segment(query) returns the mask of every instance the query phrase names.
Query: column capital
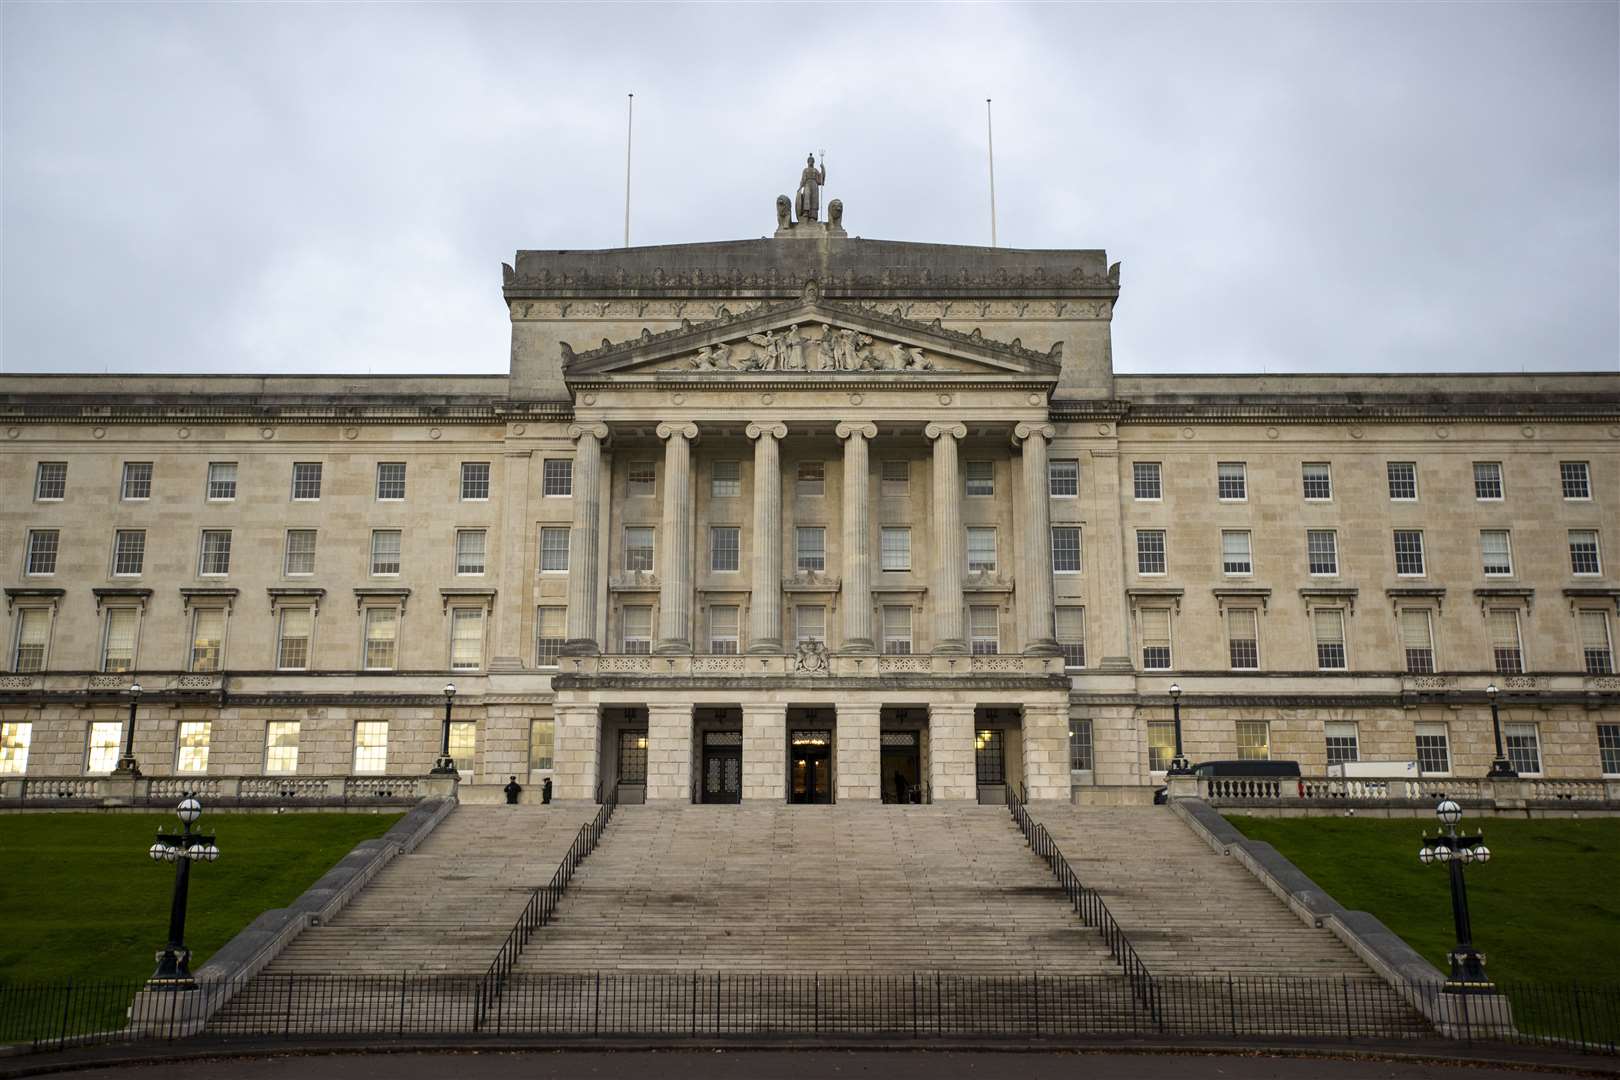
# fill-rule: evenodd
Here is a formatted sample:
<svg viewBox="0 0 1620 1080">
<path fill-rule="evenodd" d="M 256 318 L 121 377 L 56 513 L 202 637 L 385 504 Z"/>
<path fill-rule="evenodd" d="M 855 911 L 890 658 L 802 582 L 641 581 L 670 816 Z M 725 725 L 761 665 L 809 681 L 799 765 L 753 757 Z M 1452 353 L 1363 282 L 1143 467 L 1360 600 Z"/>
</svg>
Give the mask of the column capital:
<svg viewBox="0 0 1620 1080">
<path fill-rule="evenodd" d="M 967 434 L 966 426 L 961 422 L 931 422 L 925 426 L 924 435 L 932 441 L 946 435 L 955 439 L 964 439 Z"/>
<path fill-rule="evenodd" d="M 766 436 L 779 440 L 785 438 L 787 433 L 786 425 L 780 421 L 771 421 L 759 422 L 755 421 L 748 424 L 745 429 L 745 433 L 749 439 L 756 440 Z"/>
<path fill-rule="evenodd" d="M 835 435 L 841 439 L 847 439 L 857 435 L 869 440 L 877 437 L 877 429 L 875 424 L 871 422 L 842 421 L 835 426 Z"/>
<path fill-rule="evenodd" d="M 1048 442 L 1054 438 L 1056 433 L 1055 426 L 1046 423 L 1034 424 L 1023 422 L 1015 426 L 1011 439 L 1012 443 L 1016 446 L 1033 437 L 1039 437 Z"/>
<path fill-rule="evenodd" d="M 587 435 L 593 436 L 600 441 L 605 441 L 609 435 L 609 430 L 605 424 L 600 422 L 589 422 L 577 424 L 570 424 L 567 430 L 567 434 L 570 439 L 576 441 Z"/>
<path fill-rule="evenodd" d="M 657 436 L 664 441 L 676 436 L 680 436 L 688 441 L 695 441 L 699 435 L 699 430 L 696 424 L 689 422 L 664 422 L 659 424 L 656 429 Z"/>
</svg>

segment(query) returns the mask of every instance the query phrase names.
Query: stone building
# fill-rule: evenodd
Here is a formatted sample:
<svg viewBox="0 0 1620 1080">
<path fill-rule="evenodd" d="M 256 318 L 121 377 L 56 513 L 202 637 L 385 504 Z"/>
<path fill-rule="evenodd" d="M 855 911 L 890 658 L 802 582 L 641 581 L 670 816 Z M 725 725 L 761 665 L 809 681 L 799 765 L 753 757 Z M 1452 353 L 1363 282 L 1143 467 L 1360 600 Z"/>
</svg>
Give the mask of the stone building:
<svg viewBox="0 0 1620 1080">
<path fill-rule="evenodd" d="M 989 249 L 848 238 L 836 200 L 825 223 L 785 219 L 770 239 L 595 251 L 522 251 L 503 269 L 512 339 L 509 376 L 0 376 L 0 545 L 7 609 L 0 772 L 44 777 L 104 774 L 118 762 L 133 680 L 142 684 L 133 754 L 147 774 L 315 776 L 425 773 L 438 755 L 445 682 L 454 683 L 450 749 L 471 797 L 490 796 L 511 776 L 554 779 L 558 796 L 590 798 L 615 783 L 625 798 L 674 801 L 972 799 L 1023 783 L 1031 798 L 1146 799 L 1174 753 L 1170 686 L 1177 685 L 1189 758 L 1296 758 L 1309 775 L 1340 761 L 1417 761 L 1426 773 L 1481 776 L 1495 754 L 1486 685 L 1498 686 L 1508 754 L 1525 775 L 1620 775 L 1620 681 L 1613 672 L 1620 597 L 1620 377 L 1612 375 L 1114 375 L 1109 332 L 1121 279 L 1102 251 Z"/>
</svg>

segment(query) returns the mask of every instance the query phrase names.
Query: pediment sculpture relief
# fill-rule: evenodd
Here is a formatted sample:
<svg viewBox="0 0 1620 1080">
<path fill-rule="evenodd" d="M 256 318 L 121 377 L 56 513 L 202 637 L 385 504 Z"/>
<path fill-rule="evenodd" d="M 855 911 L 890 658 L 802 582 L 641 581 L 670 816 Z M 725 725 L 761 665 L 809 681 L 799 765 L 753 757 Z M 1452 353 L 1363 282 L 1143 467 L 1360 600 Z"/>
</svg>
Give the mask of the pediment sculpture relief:
<svg viewBox="0 0 1620 1080">
<path fill-rule="evenodd" d="M 701 370 L 705 371 L 724 370 L 751 372 L 830 371 L 938 371 L 935 360 L 919 348 L 892 341 L 883 341 L 859 331 L 820 324 L 792 325 L 780 332 L 769 330 L 727 342 L 704 346 L 665 370 L 684 371 Z"/>
</svg>

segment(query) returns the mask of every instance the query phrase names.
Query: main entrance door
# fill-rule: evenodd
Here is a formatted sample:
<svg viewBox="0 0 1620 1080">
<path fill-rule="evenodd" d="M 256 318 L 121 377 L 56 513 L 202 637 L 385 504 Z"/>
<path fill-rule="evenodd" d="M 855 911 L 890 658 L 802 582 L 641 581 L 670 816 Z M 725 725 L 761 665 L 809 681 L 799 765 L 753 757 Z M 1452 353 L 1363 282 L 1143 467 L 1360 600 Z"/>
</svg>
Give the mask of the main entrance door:
<svg viewBox="0 0 1620 1080">
<path fill-rule="evenodd" d="M 918 732 L 911 730 L 882 730 L 880 736 L 881 751 L 880 762 L 880 786 L 883 803 L 920 803 L 924 801 L 924 793 L 921 781 L 921 767 Z"/>
<path fill-rule="evenodd" d="M 711 731 L 704 734 L 702 773 L 700 801 L 704 803 L 739 803 L 741 798 L 742 737 L 740 732 Z"/>
<path fill-rule="evenodd" d="M 790 732 L 790 787 L 789 800 L 793 803 L 832 803 L 832 745 L 831 732 L 826 730 L 802 730 Z"/>
</svg>

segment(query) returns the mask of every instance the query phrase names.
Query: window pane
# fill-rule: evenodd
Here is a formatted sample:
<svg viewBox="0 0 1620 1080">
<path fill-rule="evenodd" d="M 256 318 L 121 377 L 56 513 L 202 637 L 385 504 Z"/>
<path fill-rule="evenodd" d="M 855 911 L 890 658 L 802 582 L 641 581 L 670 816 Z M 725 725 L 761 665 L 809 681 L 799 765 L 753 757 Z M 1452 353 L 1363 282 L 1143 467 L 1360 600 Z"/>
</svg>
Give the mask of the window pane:
<svg viewBox="0 0 1620 1080">
<path fill-rule="evenodd" d="M 355 725 L 354 766 L 355 773 L 382 773 L 387 770 L 388 721 L 361 721 Z"/>
<path fill-rule="evenodd" d="M 1175 746 L 1175 733 L 1173 721 L 1150 721 L 1147 726 L 1147 734 L 1150 770 L 1157 772 L 1167 771 L 1174 756 Z"/>
<path fill-rule="evenodd" d="M 1400 613 L 1400 628 L 1407 672 L 1415 674 L 1433 673 L 1435 669 L 1432 630 L 1429 611 L 1425 609 L 1403 609 Z"/>
<path fill-rule="evenodd" d="M 1313 575 L 1337 575 L 1338 571 L 1336 543 L 1336 532 L 1329 530 L 1308 530 L 1307 535 L 1308 561 L 1308 572 Z"/>
<path fill-rule="evenodd" d="M 56 571 L 60 532 L 55 529 L 30 530 L 27 560 L 27 574 L 32 575 L 53 575 Z"/>
<path fill-rule="evenodd" d="M 1145 462 L 1135 462 L 1133 466 L 1133 482 L 1134 498 L 1138 500 L 1156 500 L 1161 498 L 1162 494 L 1161 472 L 1159 463 Z"/>
<path fill-rule="evenodd" d="M 740 527 L 716 527 L 711 529 L 711 570 L 717 572 L 729 572 L 738 571 L 740 564 Z"/>
<path fill-rule="evenodd" d="M 473 773 L 476 759 L 476 740 L 477 726 L 475 722 L 465 721 L 453 721 L 449 726 L 449 755 L 456 764 L 458 774 L 465 775 Z"/>
<path fill-rule="evenodd" d="M 316 530 L 288 530 L 286 544 L 285 573 L 289 575 L 308 575 L 314 573 L 316 549 Z"/>
<path fill-rule="evenodd" d="M 1512 564 L 1509 533 L 1504 530 L 1487 530 L 1481 532 L 1482 565 L 1483 572 L 1488 575 L 1511 575 L 1513 571 Z"/>
<path fill-rule="evenodd" d="M 531 721 L 529 763 L 530 771 L 548 770 L 553 768 L 555 721 L 550 718 L 536 718 Z"/>
<path fill-rule="evenodd" d="M 296 500 L 316 500 L 320 498 L 322 478 L 322 463 L 295 463 L 293 467 L 293 475 L 292 498 Z"/>
<path fill-rule="evenodd" d="M 1138 530 L 1136 534 L 1138 566 L 1138 573 L 1145 575 L 1163 575 L 1166 570 L 1165 534 L 1163 530 Z"/>
<path fill-rule="evenodd" d="M 182 773 L 205 773 L 208 765 L 211 724 L 206 721 L 187 721 L 179 724 L 177 739 L 176 770 Z"/>
<path fill-rule="evenodd" d="M 825 529 L 820 527 L 800 527 L 796 529 L 797 549 L 797 571 L 802 572 L 823 572 L 825 568 Z"/>
<path fill-rule="evenodd" d="M 997 564 L 996 547 L 996 530 L 992 528 L 970 527 L 967 531 L 967 568 L 969 573 L 994 572 Z"/>
<path fill-rule="evenodd" d="M 300 726 L 300 721 L 270 721 L 267 726 L 266 738 L 265 769 L 266 773 L 283 774 L 297 772 Z"/>
<path fill-rule="evenodd" d="M 543 527 L 540 534 L 541 544 L 541 564 L 540 568 L 542 572 L 567 572 L 569 565 L 569 553 L 570 529 L 562 527 Z"/>
<path fill-rule="evenodd" d="M 37 467 L 36 480 L 36 500 L 62 500 L 65 496 L 65 484 L 68 465 L 64 462 L 40 462 Z"/>
<path fill-rule="evenodd" d="M 379 463 L 377 467 L 377 482 L 376 499 L 381 500 L 401 500 L 405 498 L 406 480 L 406 463 Z"/>
<path fill-rule="evenodd" d="M 1541 768 L 1538 725 L 1531 723 L 1508 723 L 1503 725 L 1504 742 L 1508 759 L 1516 771 L 1522 774 L 1540 774 Z"/>
<path fill-rule="evenodd" d="M 1580 613 L 1580 629 L 1585 669 L 1588 674 L 1612 674 L 1614 670 L 1612 644 L 1607 622 L 1607 612 L 1600 610 L 1584 610 Z"/>
<path fill-rule="evenodd" d="M 1395 530 L 1394 535 L 1394 545 L 1397 575 L 1418 576 L 1424 575 L 1424 560 L 1422 532 L 1414 530 Z"/>
<path fill-rule="evenodd" d="M 1303 497 L 1308 500 L 1326 500 L 1331 498 L 1332 491 L 1330 466 L 1325 463 L 1307 463 L 1302 466 L 1303 488 Z"/>
<path fill-rule="evenodd" d="M 233 462 L 213 462 L 208 465 L 207 498 L 211 500 L 231 500 L 236 497 L 237 479 L 237 464 Z"/>
<path fill-rule="evenodd" d="M 482 530 L 458 530 L 456 540 L 456 574 L 461 575 L 481 575 L 485 573 L 486 565 L 486 532 Z"/>
<path fill-rule="evenodd" d="M 1088 719 L 1070 719 L 1070 770 L 1090 770 L 1094 768 L 1092 721 Z"/>
<path fill-rule="evenodd" d="M 884 460 L 881 465 L 881 493 L 883 497 L 904 497 L 909 495 L 909 462 L 904 460 Z"/>
<path fill-rule="evenodd" d="M 452 613 L 451 670 L 475 671 L 481 668 L 484 619 L 484 610 L 480 608 L 453 608 Z"/>
<path fill-rule="evenodd" d="M 1246 500 L 1246 464 L 1241 462 L 1224 462 L 1218 464 L 1218 498 L 1224 500 Z"/>
<path fill-rule="evenodd" d="M 1054 573 L 1079 573 L 1081 569 L 1081 531 L 1079 527 L 1060 526 L 1052 528 L 1052 559 Z"/>
<path fill-rule="evenodd" d="M 989 461 L 968 461 L 964 463 L 965 493 L 969 496 L 989 496 L 994 494 L 994 474 L 993 463 Z"/>
<path fill-rule="evenodd" d="M 1245 531 L 1222 531 L 1223 572 L 1227 574 L 1245 575 L 1253 573 L 1250 532 Z"/>
<path fill-rule="evenodd" d="M 1057 606 L 1055 610 L 1055 627 L 1057 640 L 1067 668 L 1082 669 L 1086 666 L 1084 608 L 1079 606 Z"/>
<path fill-rule="evenodd" d="M 1170 608 L 1144 608 L 1138 613 L 1142 639 L 1143 665 L 1144 670 L 1168 670 L 1171 666 Z"/>
<path fill-rule="evenodd" d="M 1319 670 L 1343 670 L 1346 666 L 1346 656 L 1343 626 L 1343 610 L 1336 608 L 1316 608 L 1312 614 L 1313 628 L 1315 637 Z"/>
<path fill-rule="evenodd" d="M 1359 735 L 1356 723 L 1333 722 L 1325 724 L 1326 761 L 1329 766 L 1359 761 Z"/>
<path fill-rule="evenodd" d="M 398 626 L 398 609 L 390 607 L 373 607 L 366 610 L 364 667 L 374 670 L 392 670 L 396 665 Z"/>
<path fill-rule="evenodd" d="M 709 609 L 710 635 L 710 652 L 717 654 L 734 654 L 738 652 L 739 636 L 739 608 L 735 606 L 714 606 Z"/>
<path fill-rule="evenodd" d="M 880 530 L 880 563 L 882 571 L 901 572 L 910 570 L 911 540 L 909 528 L 885 527 Z"/>
<path fill-rule="evenodd" d="M 536 620 L 537 654 L 536 664 L 540 667 L 557 667 L 566 637 L 566 608 L 558 606 L 538 607 Z"/>
<path fill-rule="evenodd" d="M 18 612 L 17 642 L 13 668 L 18 674 L 44 671 L 51 615 L 51 610 L 44 608 L 20 608 Z"/>
<path fill-rule="evenodd" d="M 1589 499 L 1591 495 L 1588 462 L 1563 462 L 1560 466 L 1562 492 L 1565 499 Z"/>
<path fill-rule="evenodd" d="M 654 529 L 650 527 L 637 526 L 624 528 L 624 570 L 629 573 L 650 572 L 654 571 Z"/>
<path fill-rule="evenodd" d="M 912 611 L 910 607 L 899 605 L 883 606 L 882 620 L 883 630 L 883 653 L 889 655 L 900 655 L 912 653 L 911 627 L 912 623 Z"/>
<path fill-rule="evenodd" d="M 821 461 L 805 461 L 798 464 L 797 473 L 797 493 L 802 496 L 815 497 L 824 495 L 825 487 L 825 463 Z"/>
<path fill-rule="evenodd" d="M 1476 499 L 1485 500 L 1500 500 L 1503 496 L 1502 471 L 1500 463 L 1490 462 L 1475 462 L 1473 466 Z"/>
<path fill-rule="evenodd" d="M 1620 724 L 1599 724 L 1597 728 L 1601 771 L 1605 776 L 1620 775 Z M 4 771 L 3 759 L 0 759 L 0 771 Z"/>
<path fill-rule="evenodd" d="M 629 496 L 636 497 L 654 496 L 656 492 L 656 464 L 651 461 L 635 461 L 627 465 L 627 492 Z"/>
<path fill-rule="evenodd" d="M 92 722 L 89 728 L 86 759 L 86 772 L 91 773 L 110 773 L 114 768 L 121 753 L 122 722 L 114 721 Z"/>
<path fill-rule="evenodd" d="M 371 570 L 372 575 L 386 576 L 399 575 L 401 568 L 401 554 L 402 532 L 398 530 L 377 530 L 372 533 Z"/>
<path fill-rule="evenodd" d="M 740 496 L 740 461 L 714 461 L 712 465 L 712 478 L 711 495 L 715 498 L 727 498 Z"/>
<path fill-rule="evenodd" d="M 637 784 L 644 784 L 646 780 L 647 731 L 620 730 L 618 764 L 618 779 L 620 783 Z"/>
<path fill-rule="evenodd" d="M 1495 669 L 1499 674 L 1521 674 L 1524 669 L 1521 642 L 1518 625 L 1518 612 L 1514 609 L 1493 609 L 1490 613 L 1489 624 Z"/>
<path fill-rule="evenodd" d="M 222 647 L 225 622 L 225 610 L 221 608 L 200 608 L 195 611 L 193 619 L 193 637 L 189 669 L 194 672 L 209 672 L 220 671 L 222 664 Z"/>
<path fill-rule="evenodd" d="M 488 500 L 490 492 L 490 464 L 486 462 L 466 462 L 462 464 L 461 479 L 461 499 L 465 501 L 473 501 Z"/>
<path fill-rule="evenodd" d="M 1079 466 L 1077 460 L 1050 460 L 1049 465 L 1049 496 L 1054 497 L 1074 497 L 1078 495 Z"/>
<path fill-rule="evenodd" d="M 546 459 L 543 463 L 542 495 L 549 497 L 564 497 L 571 496 L 572 478 L 572 459 Z"/>
<path fill-rule="evenodd" d="M 128 462 L 124 464 L 121 492 L 121 497 L 126 500 L 144 500 L 150 498 L 153 465 L 149 463 Z"/>
<path fill-rule="evenodd" d="M 1570 530 L 1568 534 L 1572 573 L 1583 575 L 1595 575 L 1600 573 L 1600 564 L 1597 532 L 1592 530 Z"/>
<path fill-rule="evenodd" d="M 229 574 L 231 551 L 231 532 L 227 530 L 203 530 L 202 538 L 200 574 L 220 576 Z"/>
<path fill-rule="evenodd" d="M 976 775 L 977 783 L 981 785 L 997 785 L 1005 783 L 1004 737 L 1000 729 L 984 729 L 976 732 L 975 741 Z"/>
<path fill-rule="evenodd" d="M 622 609 L 623 633 L 623 649 L 624 653 L 645 654 L 650 652 L 651 638 L 651 606 L 627 606 Z"/>
<path fill-rule="evenodd" d="M 999 650 L 999 613 L 997 607 L 976 605 L 969 608 L 970 640 L 971 652 L 976 655 L 987 655 L 996 654 Z"/>
<path fill-rule="evenodd" d="M 1227 611 L 1230 664 L 1232 669 L 1245 670 L 1258 668 L 1257 612 L 1253 609 L 1238 608 Z"/>
<path fill-rule="evenodd" d="M 1240 760 L 1269 760 L 1269 724 L 1265 721 L 1237 721 L 1236 726 L 1236 735 L 1237 755 Z"/>
<path fill-rule="evenodd" d="M 1417 496 L 1415 463 L 1407 462 L 1390 462 L 1387 466 L 1389 497 L 1393 500 L 1414 501 Z"/>
<path fill-rule="evenodd" d="M 115 534 L 113 574 L 120 576 L 137 576 L 142 573 L 144 561 L 145 534 L 144 530 L 119 530 Z"/>
<path fill-rule="evenodd" d="M 825 607 L 820 605 L 802 605 L 795 608 L 796 642 L 801 643 L 813 641 L 825 643 L 826 639 L 825 615 L 826 611 Z"/>
<path fill-rule="evenodd" d="M 107 672 L 125 672 L 133 670 L 138 619 L 138 611 L 133 608 L 108 608 L 106 614 L 106 625 L 102 671 Z"/>
<path fill-rule="evenodd" d="M 1420 773 L 1430 775 L 1444 775 L 1450 772 L 1449 739 L 1446 725 L 1438 723 L 1418 723 L 1416 727 L 1416 751 Z"/>
<path fill-rule="evenodd" d="M 284 608 L 280 615 L 280 631 L 278 643 L 278 668 L 289 670 L 302 670 L 308 668 L 309 656 L 309 641 L 313 624 L 313 609 L 308 607 Z"/>
<path fill-rule="evenodd" d="M 0 775 L 22 775 L 26 773 L 29 753 L 31 745 L 32 722 L 7 722 L 0 725 Z"/>
</svg>

